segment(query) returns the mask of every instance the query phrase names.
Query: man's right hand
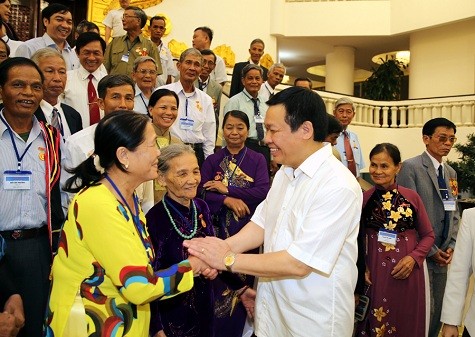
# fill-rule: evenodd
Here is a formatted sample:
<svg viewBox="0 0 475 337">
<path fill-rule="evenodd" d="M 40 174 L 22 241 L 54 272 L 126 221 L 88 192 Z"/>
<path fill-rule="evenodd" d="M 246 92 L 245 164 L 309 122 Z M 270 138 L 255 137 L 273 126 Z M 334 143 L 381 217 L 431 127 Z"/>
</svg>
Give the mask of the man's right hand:
<svg viewBox="0 0 475 337">
<path fill-rule="evenodd" d="M 440 266 L 445 266 L 449 264 L 451 259 L 451 254 L 438 249 L 438 250 L 435 254 L 431 256 L 431 259 L 435 262 Z"/>
</svg>

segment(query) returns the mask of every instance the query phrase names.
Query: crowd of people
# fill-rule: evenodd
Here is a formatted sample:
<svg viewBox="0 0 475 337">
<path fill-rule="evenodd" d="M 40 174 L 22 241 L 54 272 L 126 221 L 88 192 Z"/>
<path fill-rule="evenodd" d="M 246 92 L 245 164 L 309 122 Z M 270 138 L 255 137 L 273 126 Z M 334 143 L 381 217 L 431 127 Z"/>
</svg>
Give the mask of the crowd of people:
<svg viewBox="0 0 475 337">
<path fill-rule="evenodd" d="M 473 273 L 475 244 L 473 211 L 464 211 L 459 230 L 457 174 L 444 160 L 456 141 L 456 125 L 446 118 L 432 118 L 421 128 L 425 152 L 403 162 L 398 147 L 389 143 L 376 144 L 370 152 L 368 170 L 374 187 L 361 178 L 365 163 L 357 134 L 349 129 L 357 110 L 349 97 L 338 98 L 330 115 L 309 78 L 297 78 L 292 88 L 277 91 L 287 69 L 279 62 L 266 69 L 259 64 L 266 44 L 259 38 L 250 41 L 249 60 L 235 64 L 228 101 L 221 110 L 221 98 L 227 77 L 223 59 L 210 50 L 214 31 L 204 26 L 193 30 L 192 47 L 184 51 L 175 63 L 162 40 L 167 20 L 160 15 L 149 19 L 150 39 L 141 34 L 148 20 L 144 11 L 125 0 L 105 17 L 106 34 L 103 40 L 96 25 L 84 20 L 76 27 L 74 49 L 65 41 L 73 31 L 73 17 L 68 7 L 52 3 L 41 11 L 45 35 L 20 43 L 8 22 L 10 0 L 0 1 L 0 93 L 1 97 L 0 126 L 0 219 L 0 336 L 64 336 L 241 337 L 250 328 L 256 337 L 295 336 L 368 336 L 437 337 L 442 329 L 442 337 L 457 337 L 467 288 L 469 276 Z M 475 335 L 473 320 L 468 319 L 463 336 Z M 473 317 L 473 302 L 467 317 Z"/>
</svg>

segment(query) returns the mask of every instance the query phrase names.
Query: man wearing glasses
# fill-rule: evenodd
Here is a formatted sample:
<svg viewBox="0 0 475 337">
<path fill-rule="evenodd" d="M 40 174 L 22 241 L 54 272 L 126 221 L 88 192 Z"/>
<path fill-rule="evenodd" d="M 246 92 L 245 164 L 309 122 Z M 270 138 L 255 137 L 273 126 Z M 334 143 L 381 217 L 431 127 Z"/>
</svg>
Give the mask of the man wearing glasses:
<svg viewBox="0 0 475 337">
<path fill-rule="evenodd" d="M 162 70 L 159 53 L 155 44 L 151 41 L 145 38 L 142 34 L 142 30 L 147 21 L 147 16 L 143 10 L 137 7 L 130 6 L 125 9 L 124 14 L 122 19 L 123 27 L 127 34 L 123 36 L 113 38 L 106 49 L 104 60 L 104 65 L 108 73 L 112 75 L 118 74 L 131 75 L 132 73 L 135 59 L 141 56 L 150 56 L 156 61 L 157 67 L 157 74 L 162 74 Z"/>
<path fill-rule="evenodd" d="M 425 151 L 420 155 L 403 162 L 402 168 L 397 177 L 397 184 L 414 190 L 419 194 L 423 201 L 434 230 L 435 241 L 427 258 L 430 286 L 430 316 L 429 337 L 435 337 L 439 335 L 441 324 L 440 320 L 443 297 L 447 278 L 447 268 L 452 259 L 458 230 L 458 214 L 456 201 L 458 193 L 457 184 L 457 176 L 454 169 L 442 161 L 443 157 L 447 156 L 458 138 L 455 137 L 456 127 L 454 123 L 445 118 L 434 118 L 425 123 L 422 130 L 422 139 L 426 147 Z"/>
<path fill-rule="evenodd" d="M 134 111 L 147 115 L 149 115 L 148 106 L 150 97 L 156 86 L 157 80 L 157 65 L 154 59 L 148 56 L 143 56 L 137 58 L 134 63 L 134 69 L 132 74 L 132 78 L 135 83 L 135 88 Z"/>
</svg>

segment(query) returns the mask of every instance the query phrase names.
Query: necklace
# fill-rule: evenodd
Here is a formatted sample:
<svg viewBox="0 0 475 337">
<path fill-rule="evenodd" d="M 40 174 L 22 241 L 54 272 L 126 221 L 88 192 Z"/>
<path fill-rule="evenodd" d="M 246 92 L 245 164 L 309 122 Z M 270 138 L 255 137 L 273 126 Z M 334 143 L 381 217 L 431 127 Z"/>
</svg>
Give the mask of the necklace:
<svg viewBox="0 0 475 337">
<path fill-rule="evenodd" d="M 193 213 L 192 214 L 193 229 L 189 235 L 187 235 L 181 232 L 181 231 L 177 226 L 167 206 L 167 203 L 164 196 L 162 199 L 162 202 L 164 206 L 164 208 L 169 218 L 172 225 L 175 230 L 182 238 L 187 239 L 191 239 L 196 233 L 198 225 L 197 224 L 197 213 L 196 206 L 193 200 L 191 200 L 192 208 Z M 185 217 L 181 214 L 179 210 L 175 208 L 171 203 L 170 205 L 174 210 L 182 219 L 184 223 L 187 222 Z"/>
</svg>

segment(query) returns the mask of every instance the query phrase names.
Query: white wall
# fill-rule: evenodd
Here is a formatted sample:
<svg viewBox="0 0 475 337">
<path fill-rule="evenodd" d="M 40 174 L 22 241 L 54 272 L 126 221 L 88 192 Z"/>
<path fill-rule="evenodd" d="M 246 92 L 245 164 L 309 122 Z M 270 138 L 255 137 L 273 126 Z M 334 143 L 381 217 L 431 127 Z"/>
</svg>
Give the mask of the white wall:
<svg viewBox="0 0 475 337">
<path fill-rule="evenodd" d="M 465 21 L 439 27 L 411 33 L 410 43 L 411 57 L 409 83 L 409 99 L 418 98 L 470 94 L 475 93 L 475 19 Z"/>
<path fill-rule="evenodd" d="M 236 62 L 246 61 L 249 57 L 249 43 L 256 38 L 261 38 L 266 44 L 265 52 L 270 54 L 276 61 L 276 39 L 270 35 L 270 14 L 271 0 L 241 0 L 237 1 L 225 0 L 184 0 L 176 1 L 168 0 L 144 10 L 148 15 L 152 16 L 160 13 L 165 14 L 170 18 L 173 28 L 170 34 L 163 39 L 167 43 L 172 39 L 186 43 L 188 47 L 192 47 L 192 38 L 194 29 L 200 26 L 209 26 L 214 32 L 214 37 L 212 42 L 211 49 L 223 44 L 230 45 L 236 56 Z"/>
</svg>

